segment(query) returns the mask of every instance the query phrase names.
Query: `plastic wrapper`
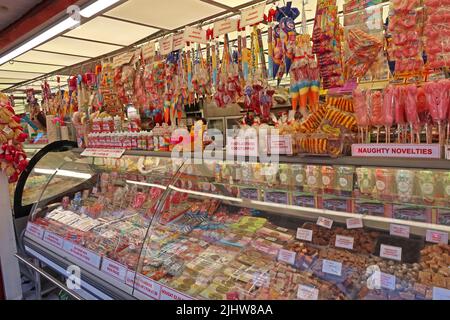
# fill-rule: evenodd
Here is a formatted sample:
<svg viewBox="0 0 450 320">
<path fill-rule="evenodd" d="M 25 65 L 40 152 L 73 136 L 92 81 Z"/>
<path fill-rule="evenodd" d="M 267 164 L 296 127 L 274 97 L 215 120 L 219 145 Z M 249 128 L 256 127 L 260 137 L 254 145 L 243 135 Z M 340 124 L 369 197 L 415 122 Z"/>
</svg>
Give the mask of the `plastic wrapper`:
<svg viewBox="0 0 450 320">
<path fill-rule="evenodd" d="M 412 75 L 420 72 L 423 68 L 422 50 L 423 44 L 421 39 L 422 23 L 422 11 L 417 10 L 420 4 L 418 0 L 409 0 L 405 1 L 396 1 L 391 3 L 388 31 L 392 37 L 392 46 L 390 54 L 390 59 L 395 61 L 395 76 Z"/>
<path fill-rule="evenodd" d="M 441 68 L 450 66 L 450 2 L 447 0 L 425 0 L 424 3 L 426 19 L 423 30 L 424 40 L 424 47 L 427 58 L 426 67 L 432 71 Z"/>
<path fill-rule="evenodd" d="M 371 6 L 361 10 L 350 12 L 344 15 L 345 36 L 346 44 L 344 50 L 345 54 L 344 65 L 344 75 L 346 79 L 354 79 L 363 77 L 374 63 L 379 60 L 383 61 L 383 55 L 381 50 L 383 46 L 382 6 Z M 382 67 L 381 63 L 378 63 L 378 67 Z"/>
<path fill-rule="evenodd" d="M 314 44 L 313 47 L 313 51 L 317 56 L 319 68 L 319 72 L 322 78 L 323 84 L 323 88 L 341 87 L 344 83 L 343 78 L 341 47 L 341 42 L 342 38 L 337 11 L 336 0 L 319 0 L 317 4 L 315 20 L 312 38 Z"/>
</svg>

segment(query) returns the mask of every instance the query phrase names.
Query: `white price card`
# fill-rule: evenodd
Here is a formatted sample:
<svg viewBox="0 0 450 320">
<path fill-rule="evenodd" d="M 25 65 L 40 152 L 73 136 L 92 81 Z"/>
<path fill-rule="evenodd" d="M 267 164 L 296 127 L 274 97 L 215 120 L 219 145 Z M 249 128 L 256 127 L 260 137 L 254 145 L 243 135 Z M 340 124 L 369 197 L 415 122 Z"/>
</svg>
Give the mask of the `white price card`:
<svg viewBox="0 0 450 320">
<path fill-rule="evenodd" d="M 258 156 L 258 142 L 257 137 L 227 137 L 227 154 L 231 156 L 245 156 L 254 157 Z"/>
<path fill-rule="evenodd" d="M 266 5 L 265 1 L 260 4 L 241 11 L 240 27 L 242 28 L 246 26 L 256 24 L 262 21 L 264 16 L 264 12 Z"/>
<path fill-rule="evenodd" d="M 348 218 L 347 217 L 346 222 L 347 229 L 350 229 L 363 228 L 363 223 L 361 218 Z"/>
<path fill-rule="evenodd" d="M 161 55 L 166 55 L 172 52 L 173 44 L 173 35 L 171 35 L 167 37 L 159 40 L 159 51 Z"/>
<path fill-rule="evenodd" d="M 161 286 L 160 293 L 160 300 L 193 300 L 193 298 L 170 288 L 163 286 Z"/>
<path fill-rule="evenodd" d="M 32 235 L 40 239 L 42 239 L 44 235 L 45 230 L 40 226 L 36 224 L 29 222 L 27 223 L 26 232 L 27 234 Z"/>
<path fill-rule="evenodd" d="M 339 248 L 350 249 L 348 250 L 353 250 L 354 240 L 354 238 L 353 237 L 338 235 L 336 235 L 335 246 Z"/>
<path fill-rule="evenodd" d="M 434 300 L 450 300 L 450 290 L 443 288 L 437 287 L 433 287 L 432 298 Z"/>
<path fill-rule="evenodd" d="M 381 244 L 380 249 L 380 257 L 381 257 L 398 261 L 401 261 L 402 249 L 401 247 L 389 246 L 390 245 Z"/>
<path fill-rule="evenodd" d="M 134 286 L 136 273 L 134 271 L 128 270 L 127 271 L 125 280 L 125 284 L 132 287 Z"/>
<path fill-rule="evenodd" d="M 313 231 L 308 229 L 301 228 L 297 228 L 297 231 L 296 238 L 300 240 L 308 241 L 312 241 Z"/>
<path fill-rule="evenodd" d="M 221 20 L 214 23 L 213 31 L 214 35 L 214 37 L 217 37 L 224 34 L 233 32 L 237 30 L 238 23 L 237 19 L 228 18 L 228 19 Z"/>
<path fill-rule="evenodd" d="M 149 59 L 155 56 L 156 54 L 156 47 L 155 42 L 150 42 L 142 46 L 142 56 L 144 60 Z"/>
<path fill-rule="evenodd" d="M 342 263 L 337 261 L 329 260 L 324 259 L 323 261 L 322 268 L 322 272 L 338 276 L 341 276 L 342 270 Z"/>
<path fill-rule="evenodd" d="M 427 230 L 426 233 L 426 241 L 428 242 L 442 244 L 448 244 L 448 234 L 447 232 L 443 232 L 432 230 Z"/>
<path fill-rule="evenodd" d="M 291 251 L 283 249 L 280 249 L 278 255 L 278 261 L 286 262 L 287 263 L 293 265 L 295 262 L 296 252 Z"/>
<path fill-rule="evenodd" d="M 319 290 L 315 288 L 309 286 L 303 285 L 300 284 L 298 288 L 297 295 L 298 298 L 302 300 L 318 300 L 319 292 Z"/>
<path fill-rule="evenodd" d="M 125 266 L 121 264 L 106 257 L 103 257 L 101 268 L 101 271 L 111 276 L 124 282 L 126 281 L 126 279 L 128 268 Z"/>
<path fill-rule="evenodd" d="M 61 237 L 51 232 L 47 231 L 46 230 L 44 236 L 43 240 L 47 243 L 53 246 L 61 249 L 62 248 L 63 248 L 64 243 L 64 239 Z"/>
<path fill-rule="evenodd" d="M 206 44 L 207 42 L 206 30 L 189 26 L 186 26 L 184 32 L 184 41 L 187 42 Z"/>
<path fill-rule="evenodd" d="M 183 33 L 179 33 L 173 36 L 173 46 L 172 50 L 175 51 L 183 49 L 185 46 L 184 34 Z"/>
<path fill-rule="evenodd" d="M 410 232 L 410 228 L 409 226 L 394 224 L 390 224 L 390 235 L 402 237 L 407 238 L 409 238 Z"/>
<path fill-rule="evenodd" d="M 160 299 L 161 287 L 161 285 L 155 281 L 141 274 L 137 274 L 135 284 L 135 288 L 149 297 L 158 300 Z"/>
<path fill-rule="evenodd" d="M 113 158 L 117 159 L 122 157 L 122 156 L 125 151 L 125 149 L 111 149 L 91 148 L 86 148 L 81 154 L 81 156 L 90 157 L 112 158 Z"/>
<path fill-rule="evenodd" d="M 380 273 L 380 284 L 381 288 L 389 289 L 390 290 L 395 290 L 396 282 L 396 277 L 393 275 L 381 272 Z"/>
<path fill-rule="evenodd" d="M 67 252 L 69 253 L 76 258 L 98 269 L 100 268 L 100 264 L 101 258 L 98 254 L 91 251 L 83 247 L 73 243 L 69 241 L 64 241 L 63 249 Z"/>
<path fill-rule="evenodd" d="M 292 137 L 289 135 L 268 135 L 267 137 L 267 141 L 268 153 L 271 154 L 292 155 L 293 151 L 292 146 Z"/>
<path fill-rule="evenodd" d="M 333 220 L 323 217 L 319 217 L 317 221 L 317 225 L 330 229 L 331 229 L 333 222 Z"/>
</svg>

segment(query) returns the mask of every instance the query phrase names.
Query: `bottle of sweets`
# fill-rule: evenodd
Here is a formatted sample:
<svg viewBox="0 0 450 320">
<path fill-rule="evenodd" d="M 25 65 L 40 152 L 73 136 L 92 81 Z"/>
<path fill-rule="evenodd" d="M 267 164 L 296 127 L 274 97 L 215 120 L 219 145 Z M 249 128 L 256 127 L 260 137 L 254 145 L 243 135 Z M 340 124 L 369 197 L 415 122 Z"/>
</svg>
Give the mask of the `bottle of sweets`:
<svg viewBox="0 0 450 320">
<path fill-rule="evenodd" d="M 120 117 L 116 115 L 114 118 L 114 130 L 117 131 L 117 132 L 122 131 L 122 121 Z"/>
<path fill-rule="evenodd" d="M 153 135 L 154 147 L 154 151 L 160 151 L 160 147 L 159 138 L 160 127 L 159 124 L 156 124 L 155 128 L 153 130 Z"/>
<path fill-rule="evenodd" d="M 150 151 L 154 151 L 154 147 L 153 132 L 151 131 L 149 132 L 148 132 L 146 136 L 147 140 L 147 150 Z"/>
</svg>

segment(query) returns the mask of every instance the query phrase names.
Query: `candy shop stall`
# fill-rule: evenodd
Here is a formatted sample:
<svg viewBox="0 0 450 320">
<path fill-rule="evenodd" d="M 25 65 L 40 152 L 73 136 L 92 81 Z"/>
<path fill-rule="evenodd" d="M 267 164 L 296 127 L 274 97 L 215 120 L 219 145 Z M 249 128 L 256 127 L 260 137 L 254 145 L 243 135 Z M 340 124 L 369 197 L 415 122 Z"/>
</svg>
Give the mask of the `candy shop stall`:
<svg viewBox="0 0 450 320">
<path fill-rule="evenodd" d="M 50 269 L 64 279 L 63 286 L 78 299 L 229 300 L 450 300 L 450 83 L 450 8 L 449 0 L 371 0 L 263 1 L 175 0 L 174 10 L 190 12 L 176 22 L 164 21 L 144 5 L 145 1 L 127 0 L 82 21 L 82 25 L 31 51 L 77 55 L 62 44 L 73 40 L 91 42 L 89 46 L 75 46 L 86 59 L 12 87 L 5 91 L 26 90 L 28 114 L 19 118 L 25 129 L 6 129 L 4 156 L 9 162 L 10 182 L 15 182 L 14 215 L 26 220 L 18 235 L 21 253 L 33 259 L 37 285 L 40 271 Z M 26 140 L 28 148 L 38 140 L 51 143 L 27 157 L 21 148 Z M 78 279 L 77 290 L 70 289 L 68 271 Z M 117 30 L 117 42 L 104 29 Z M 185 7 L 187 2 L 197 9 L 195 14 Z M 155 12 L 164 12 L 161 4 L 155 4 Z M 123 30 L 137 38 L 128 41 Z M 37 81 L 40 90 L 32 89 Z"/>
</svg>

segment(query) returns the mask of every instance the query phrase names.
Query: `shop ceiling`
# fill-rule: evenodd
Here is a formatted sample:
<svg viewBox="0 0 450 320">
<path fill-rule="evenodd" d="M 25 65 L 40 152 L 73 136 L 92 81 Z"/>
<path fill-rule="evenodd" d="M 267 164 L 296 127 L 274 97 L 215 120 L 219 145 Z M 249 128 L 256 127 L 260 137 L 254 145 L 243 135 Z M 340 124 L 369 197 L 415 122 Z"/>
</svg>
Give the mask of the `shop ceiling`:
<svg viewBox="0 0 450 320">
<path fill-rule="evenodd" d="M 67 71 L 80 66 L 92 61 L 98 61 L 103 58 L 132 47 L 143 42 L 181 29 L 188 25 L 195 25 L 239 13 L 240 9 L 262 2 L 261 0 L 158 0 L 122 0 L 106 10 L 87 19 L 83 18 L 81 26 L 67 30 L 44 43 L 0 66 L 0 90 L 16 94 L 30 87 L 39 90 L 40 81 L 45 78 L 50 81 L 50 85 L 54 88 L 59 84 L 55 80 L 61 75 L 61 85 L 66 84 Z M 306 14 L 308 19 L 313 19 L 317 0 L 308 0 Z M 301 8 L 302 0 L 294 0 L 293 5 Z M 10 0 L 15 3 L 32 2 L 23 0 Z M 341 10 L 343 0 L 338 0 L 338 4 Z M 59 0 L 68 3 L 77 1 Z M 5 53 L 0 51 L 0 57 Z M 268 3 L 276 2 L 268 0 Z M 35 32 L 39 34 L 43 30 Z M 88 4 L 95 2 L 91 0 Z"/>
</svg>

